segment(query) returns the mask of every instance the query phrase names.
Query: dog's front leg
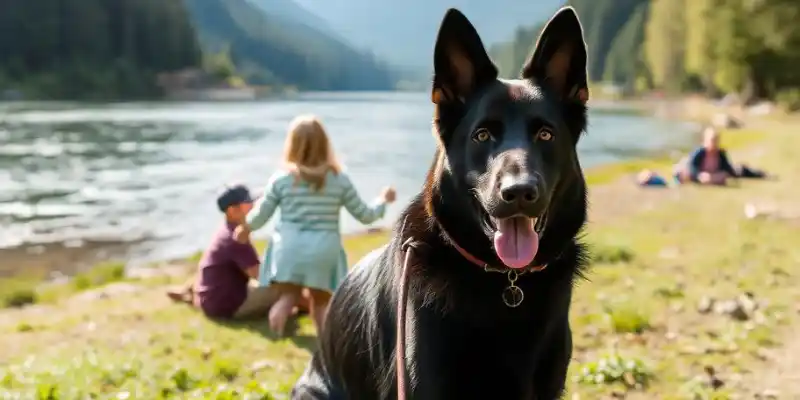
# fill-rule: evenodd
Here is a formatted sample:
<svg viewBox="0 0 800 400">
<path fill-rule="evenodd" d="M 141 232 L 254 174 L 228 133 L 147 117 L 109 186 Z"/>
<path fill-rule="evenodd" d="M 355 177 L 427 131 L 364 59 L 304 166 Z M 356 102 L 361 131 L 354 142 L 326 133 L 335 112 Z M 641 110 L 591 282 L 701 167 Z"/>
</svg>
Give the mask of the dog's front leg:
<svg viewBox="0 0 800 400">
<path fill-rule="evenodd" d="M 564 324 L 563 328 L 557 329 L 553 332 L 549 341 L 550 345 L 541 359 L 535 373 L 534 380 L 536 386 L 534 388 L 535 400 L 557 400 L 563 398 L 569 364 L 571 359 L 572 351 L 572 341 L 571 330 L 568 322 Z"/>
</svg>

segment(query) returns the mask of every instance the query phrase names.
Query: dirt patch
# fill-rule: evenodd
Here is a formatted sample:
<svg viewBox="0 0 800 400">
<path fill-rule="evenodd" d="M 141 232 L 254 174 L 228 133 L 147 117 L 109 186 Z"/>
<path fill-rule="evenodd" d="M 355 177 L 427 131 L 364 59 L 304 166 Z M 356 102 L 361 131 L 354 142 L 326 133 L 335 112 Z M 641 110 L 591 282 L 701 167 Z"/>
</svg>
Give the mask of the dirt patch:
<svg viewBox="0 0 800 400">
<path fill-rule="evenodd" d="M 765 351 L 766 359 L 772 360 L 770 368 L 758 372 L 747 381 L 752 389 L 750 394 L 754 398 L 771 399 L 800 399 L 800 357 L 800 340 L 796 329 L 789 336 L 795 338 L 786 343 L 781 348 Z"/>
<path fill-rule="evenodd" d="M 132 243 L 97 241 L 87 241 L 73 244 L 67 243 L 58 243 L 35 245 L 25 245 L 17 247 L 0 249 L 0 278 L 17 275 L 30 276 L 47 279 L 56 278 L 61 275 L 73 275 L 99 263 L 114 260 L 124 259 Z"/>
</svg>

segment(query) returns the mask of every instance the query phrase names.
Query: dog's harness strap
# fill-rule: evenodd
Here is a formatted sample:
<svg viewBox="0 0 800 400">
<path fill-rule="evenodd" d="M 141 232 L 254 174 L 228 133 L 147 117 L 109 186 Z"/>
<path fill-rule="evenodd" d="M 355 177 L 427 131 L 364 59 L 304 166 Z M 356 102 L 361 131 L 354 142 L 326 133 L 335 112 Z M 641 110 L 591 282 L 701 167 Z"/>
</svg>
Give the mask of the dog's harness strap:
<svg viewBox="0 0 800 400">
<path fill-rule="evenodd" d="M 398 288 L 399 289 L 396 313 L 396 362 L 397 396 L 398 400 L 406 400 L 408 379 L 406 361 L 406 320 L 408 301 L 409 267 L 413 254 L 413 250 L 419 247 L 422 243 L 409 237 L 401 244 L 401 251 L 404 256 Z M 465 259 L 489 272 L 503 272 L 508 274 L 509 284 L 503 294 L 503 300 L 507 306 L 513 308 L 518 306 L 522 301 L 524 294 L 515 284 L 519 275 L 528 272 L 537 272 L 547 268 L 547 263 L 541 266 L 531 267 L 526 270 L 518 272 L 513 270 L 496 270 L 472 255 L 453 241 L 448 235 L 449 242 Z M 405 232 L 405 220 L 400 232 Z M 445 235 L 447 231 L 440 227 Z M 507 299 L 508 295 L 515 299 Z"/>
<path fill-rule="evenodd" d="M 396 351 L 397 393 L 398 400 L 406 400 L 406 386 L 407 382 L 406 357 L 406 315 L 408 296 L 408 271 L 413 249 L 419 244 L 409 237 L 400 247 L 404 254 L 404 260 L 401 272 L 399 286 L 399 293 L 397 306 Z"/>
</svg>

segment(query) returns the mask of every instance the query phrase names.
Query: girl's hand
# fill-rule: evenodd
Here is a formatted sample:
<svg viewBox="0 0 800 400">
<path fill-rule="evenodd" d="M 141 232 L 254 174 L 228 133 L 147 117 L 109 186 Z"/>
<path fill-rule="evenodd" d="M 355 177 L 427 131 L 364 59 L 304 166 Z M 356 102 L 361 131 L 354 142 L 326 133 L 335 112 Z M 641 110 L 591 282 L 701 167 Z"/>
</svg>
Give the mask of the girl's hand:
<svg viewBox="0 0 800 400">
<path fill-rule="evenodd" d="M 387 187 L 382 190 L 381 196 L 386 203 L 393 203 L 396 199 L 396 192 L 394 188 L 392 187 Z"/>
<path fill-rule="evenodd" d="M 235 229 L 233 235 L 234 240 L 240 243 L 245 244 L 249 242 L 249 236 L 250 232 L 249 228 L 245 225 L 238 225 Z"/>
</svg>

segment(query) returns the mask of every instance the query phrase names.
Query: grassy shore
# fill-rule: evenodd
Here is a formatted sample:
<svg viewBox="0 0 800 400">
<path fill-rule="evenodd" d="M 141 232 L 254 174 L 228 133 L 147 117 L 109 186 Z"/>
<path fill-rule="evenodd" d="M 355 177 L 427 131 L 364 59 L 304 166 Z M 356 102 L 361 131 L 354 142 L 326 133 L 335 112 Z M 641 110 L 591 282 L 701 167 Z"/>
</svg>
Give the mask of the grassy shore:
<svg viewBox="0 0 800 400">
<path fill-rule="evenodd" d="M 592 170 L 587 177 L 592 184 L 591 220 L 586 239 L 594 246 L 595 260 L 589 279 L 578 286 L 572 313 L 575 352 L 569 387 L 571 399 L 594 399 L 609 396 L 632 399 L 724 399 L 774 390 L 791 399 L 797 387 L 763 387 L 762 372 L 781 363 L 780 350 L 799 326 L 800 285 L 800 249 L 796 245 L 800 189 L 786 182 L 800 172 L 800 163 L 790 131 L 800 129 L 800 121 L 754 122 L 755 129 L 724 134 L 723 142 L 737 149 L 732 155 L 779 174 L 783 180 L 748 182 L 729 188 L 638 189 L 620 175 L 646 167 L 669 172 L 669 160 L 639 161 Z M 264 322 L 226 323 L 211 322 L 190 308 L 170 303 L 163 294 L 164 285 L 183 281 L 187 263 L 176 263 L 177 273 L 137 279 L 121 277 L 114 266 L 61 287 L 37 288 L 35 292 L 50 303 L 0 311 L 0 398 L 137 398 L 282 398 L 304 367 L 315 342 L 313 328 L 307 319 L 299 319 L 294 337 L 278 340 L 271 336 Z M 351 262 L 387 239 L 383 233 L 347 238 L 346 247 Z M 744 218 L 743 207 L 749 201 L 773 209 L 773 215 L 751 219 Z"/>
</svg>

